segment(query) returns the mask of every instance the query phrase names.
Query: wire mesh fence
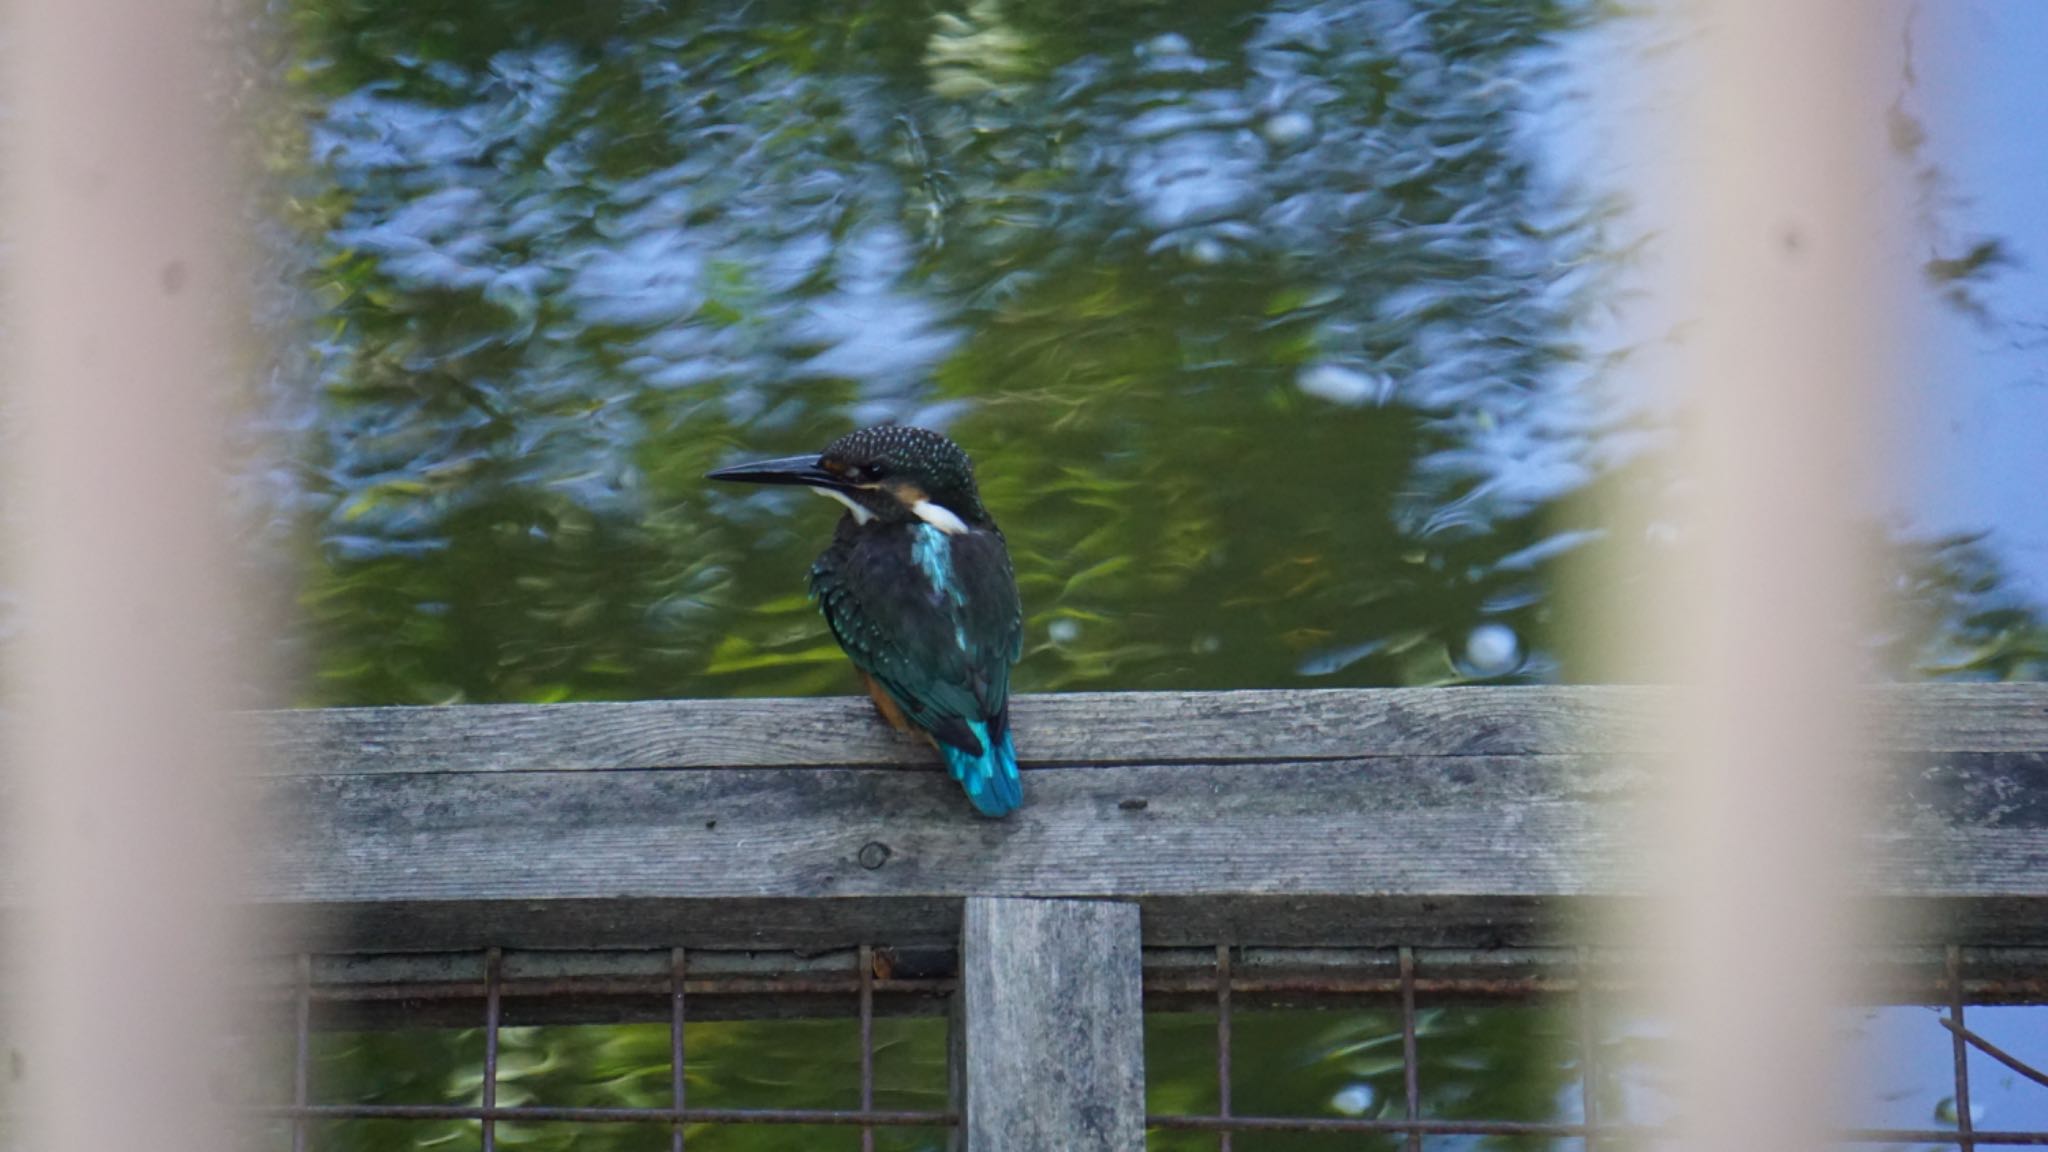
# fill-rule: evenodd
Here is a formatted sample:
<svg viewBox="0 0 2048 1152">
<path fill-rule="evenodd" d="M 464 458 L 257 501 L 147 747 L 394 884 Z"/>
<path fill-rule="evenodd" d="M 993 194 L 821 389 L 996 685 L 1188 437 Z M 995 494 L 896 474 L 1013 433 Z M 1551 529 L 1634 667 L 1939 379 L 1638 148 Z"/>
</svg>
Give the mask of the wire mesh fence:
<svg viewBox="0 0 2048 1152">
<path fill-rule="evenodd" d="M 945 1017 L 956 982 L 949 950 L 866 947 L 818 956 L 675 950 L 664 953 L 507 953 L 430 957 L 297 957 L 277 994 L 292 1007 L 289 1101 L 254 1105 L 279 1148 L 363 1147 L 348 1125 L 378 1125 L 371 1147 L 436 1143 L 490 1150 L 531 1142 L 540 1130 L 585 1134 L 598 1147 L 701 1149 L 743 1146 L 728 1134 L 737 1127 L 785 1133 L 750 1147 L 945 1148 L 960 1124 L 948 1076 L 877 1086 L 878 1029 L 921 1028 L 927 1065 L 943 1061 Z M 1621 1008 L 1628 967 L 1589 948 L 1482 951 L 1218 948 L 1150 950 L 1146 955 L 1145 992 L 1153 1083 L 1147 1122 L 1151 1147 L 1165 1151 L 1364 1147 L 1420 1152 L 1427 1147 L 1601 1148 L 1656 1138 L 1670 1118 L 1645 1083 Z M 1971 1013 L 2031 1006 L 2030 1025 L 2048 1035 L 2048 953 L 2041 950 L 1949 947 L 1888 956 L 1864 983 L 1883 1012 L 1923 1005 L 1952 1064 L 1945 1097 L 1919 1127 L 1851 1115 L 1838 1133 L 1846 1144 L 1893 1147 L 2048 1146 L 2048 1078 L 2025 1057 L 1971 1027 Z M 693 1030 L 723 1020 L 830 1026 L 803 1043 L 837 1046 L 850 1026 L 857 1046 L 847 1106 L 818 1106 L 819 1086 L 763 1085 L 745 1105 L 717 1093 L 694 1094 Z M 480 1046 L 449 1062 L 482 1061 L 465 1101 L 394 1102 L 386 1091 L 322 1091 L 322 1036 L 383 1035 L 402 1045 L 424 1035 L 480 1032 Z M 558 1103 L 526 1089 L 525 1069 L 509 1073 L 506 1038 L 556 1028 L 635 1031 L 632 1104 Z M 1471 1065 L 1469 1047 L 1444 1053 L 1447 1013 L 1490 1020 L 1556 1052 L 1533 1094 L 1472 1089 L 1512 1070 Z M 1334 1091 L 1294 1061 L 1276 1069 L 1267 1038 L 1283 1030 L 1347 1069 L 1357 1083 Z M 1979 1124 L 1971 1088 L 1995 1072 L 2003 1092 L 2039 1092 L 2035 1105 L 2014 1111 L 2031 1126 Z M 409 1129 L 440 1124 L 433 1141 L 407 1139 Z M 1923 1064 L 1936 1033 L 1916 1032 Z"/>
<path fill-rule="evenodd" d="M 443 964 L 444 978 L 387 979 L 422 965 L 407 957 L 383 968 L 344 960 L 328 966 L 336 981 L 315 980 L 316 957 L 297 958 L 291 1102 L 255 1108 L 261 1117 L 287 1122 L 293 1152 L 317 1146 L 313 1133 L 318 1125 L 352 1121 L 461 1121 L 478 1126 L 481 1148 L 496 1152 L 502 1125 L 665 1125 L 672 1149 L 686 1149 L 692 1125 L 858 1128 L 863 1150 L 874 1148 L 874 1132 L 892 1128 L 947 1128 L 957 1123 L 950 1111 L 877 1108 L 874 1057 L 877 1002 L 899 1011 L 903 1002 L 944 996 L 952 987 L 951 977 L 893 976 L 890 955 L 862 946 L 838 972 L 813 964 L 772 975 L 757 975 L 725 954 L 713 954 L 707 971 L 693 972 L 691 953 L 674 948 L 661 975 L 646 974 L 650 956 L 607 957 L 594 964 L 561 963 L 560 955 L 532 956 L 523 975 L 495 948 L 482 956 L 480 978 Z M 727 1107 L 694 1103 L 689 1094 L 690 1024 L 697 1004 L 714 1001 L 713 1017 L 852 1012 L 858 1027 L 858 1107 L 846 1108 L 789 1106 Z M 312 1096 L 315 1033 L 321 1021 L 351 1029 L 451 1023 L 481 1003 L 482 1076 L 474 1103 L 317 1102 Z M 584 1106 L 503 1101 L 504 1049 L 501 1040 L 509 1027 L 531 1028 L 591 1021 L 615 1028 L 643 1027 L 656 1003 L 666 1012 L 665 1103 L 636 1106 Z"/>
</svg>

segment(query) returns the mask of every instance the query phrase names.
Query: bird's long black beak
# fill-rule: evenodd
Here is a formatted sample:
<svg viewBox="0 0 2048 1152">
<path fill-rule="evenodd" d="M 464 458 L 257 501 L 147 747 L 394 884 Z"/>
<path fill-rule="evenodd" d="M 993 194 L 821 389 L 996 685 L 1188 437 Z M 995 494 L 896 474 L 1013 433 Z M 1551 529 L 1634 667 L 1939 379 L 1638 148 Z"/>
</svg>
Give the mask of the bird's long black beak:
<svg viewBox="0 0 2048 1152">
<path fill-rule="evenodd" d="M 808 454 L 753 462 L 717 469 L 706 474 L 706 479 L 760 484 L 808 486 L 831 489 L 843 489 L 848 486 L 843 478 L 823 467 L 817 454 Z"/>
</svg>

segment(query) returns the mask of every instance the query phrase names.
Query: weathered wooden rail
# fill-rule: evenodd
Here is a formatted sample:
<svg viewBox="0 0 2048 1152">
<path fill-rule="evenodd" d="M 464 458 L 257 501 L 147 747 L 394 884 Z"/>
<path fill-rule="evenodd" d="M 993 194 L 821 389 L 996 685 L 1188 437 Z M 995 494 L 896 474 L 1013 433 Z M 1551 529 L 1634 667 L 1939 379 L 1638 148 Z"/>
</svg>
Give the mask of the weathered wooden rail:
<svg viewBox="0 0 2048 1152">
<path fill-rule="evenodd" d="M 1630 968 L 1581 945 L 1586 912 L 1643 896 L 1638 802 L 1661 765 L 1639 751 L 1666 693 L 1622 687 L 1040 696 L 1017 700 L 1014 721 L 1027 772 L 1028 807 L 1004 822 L 977 819 L 925 748 L 886 730 L 862 700 L 777 700 L 311 711 L 252 716 L 270 819 L 252 857 L 253 897 L 295 930 L 266 982 L 296 1008 L 295 1099 L 267 1111 L 296 1125 L 343 1118 L 626 1123 L 718 1123 L 948 1126 L 965 1152 L 1141 1152 L 1147 1127 L 1594 1138 L 1590 1123 L 1454 1122 L 1420 1115 L 1412 1086 L 1404 1119 L 1146 1115 L 1142 1007 L 1206 1006 L 1217 1015 L 1218 1084 L 1228 1084 L 1229 1011 L 1324 995 L 1390 997 L 1400 1010 L 1411 1086 L 1417 995 L 1579 995 Z M 1893 786 L 1856 873 L 1867 891 L 1901 907 L 1908 930 L 1860 958 L 1875 996 L 1947 1000 L 1959 1028 L 1964 998 L 2039 1002 L 2048 986 L 2048 686 L 1925 686 L 1871 691 L 1870 767 Z M 484 1024 L 667 1017 L 675 1105 L 611 1109 L 479 1104 L 316 1104 L 305 1092 L 311 1028 Z M 685 1002 L 692 1018 L 854 1012 L 862 1037 L 860 1110 L 702 1109 L 685 1100 Z M 872 1020 L 881 1012 L 952 1012 L 953 1095 L 945 1112 L 879 1112 L 872 1107 Z M 1938 1132 L 1866 1133 L 1858 1139 L 1940 1144 Z M 496 1084 L 495 1044 L 486 1044 L 484 1082 Z"/>
<path fill-rule="evenodd" d="M 1027 770 L 1028 807 L 1006 822 L 975 819 L 924 748 L 883 728 L 863 700 L 741 700 L 284 712 L 257 717 L 275 820 L 256 881 L 260 900 L 288 912 L 321 951 L 394 952 L 502 948 L 833 948 L 864 942 L 955 944 L 967 896 L 1115 899 L 1138 905 L 1146 944 L 1525 946 L 1568 942 L 1583 911 L 1639 893 L 1632 809 L 1654 765 L 1615 752 L 1663 698 L 1653 689 L 1536 687 L 1034 696 L 1016 701 L 1014 725 Z M 2048 943 L 2048 686 L 1969 685 L 1874 689 L 1872 746 L 1900 786 L 1859 870 L 1872 891 L 1911 907 L 1928 939 L 2007 945 Z"/>
</svg>

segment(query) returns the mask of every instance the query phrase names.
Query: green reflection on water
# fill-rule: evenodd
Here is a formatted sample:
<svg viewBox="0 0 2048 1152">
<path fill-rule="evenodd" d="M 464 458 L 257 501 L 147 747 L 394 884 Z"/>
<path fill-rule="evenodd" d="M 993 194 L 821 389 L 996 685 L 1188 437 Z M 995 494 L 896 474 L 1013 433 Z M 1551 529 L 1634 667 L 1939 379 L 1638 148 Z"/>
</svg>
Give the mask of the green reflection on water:
<svg viewBox="0 0 2048 1152">
<path fill-rule="evenodd" d="M 1342 1117 L 1397 1120 L 1406 1116 L 1402 1035 L 1397 1008 L 1363 1012 L 1270 1011 L 1234 1013 L 1232 1052 L 1232 1112 L 1243 1116 Z M 1569 1122 L 1578 1120 L 1578 1077 L 1570 1013 L 1564 1005 L 1469 1006 L 1423 1004 L 1417 1016 L 1419 1115 L 1429 1118 Z M 1214 1015 L 1176 1012 L 1147 1018 L 1148 1109 L 1155 1113 L 1215 1114 L 1218 1103 Z M 1351 1134 L 1289 1134 L 1249 1132 L 1236 1135 L 1233 1147 L 1253 1152 L 1263 1149 L 1396 1149 L 1405 1143 L 1401 1137 Z M 1217 1144 L 1212 1133 L 1153 1132 L 1147 1145 L 1156 1152 L 1206 1152 Z M 1489 1147 L 1549 1148 L 1548 1139 L 1490 1137 Z"/>
<path fill-rule="evenodd" d="M 1484 620 L 1508 630 L 1480 675 L 1514 678 L 1549 667 L 1539 565 L 1502 563 L 1544 539 L 1546 505 L 1580 474 L 1569 429 L 1554 444 L 1476 445 L 1538 404 L 1569 343 L 1595 212 L 1533 186 L 1512 122 L 1534 50 L 1586 18 L 1579 3 L 1497 0 L 1408 16 L 1388 4 L 1031 7 L 753 6 L 743 15 L 632 10 L 565 21 L 531 5 L 438 5 L 431 20 L 399 7 L 301 4 L 302 98 L 318 112 L 304 182 L 309 275 L 325 301 L 311 446 L 318 562 L 303 602 L 319 703 L 842 692 L 852 681 L 800 587 L 832 514 L 801 494 L 717 492 L 700 475 L 736 454 L 815 449 L 851 424 L 892 417 L 944 423 L 976 456 L 986 497 L 1009 533 L 1030 618 L 1020 688 L 1190 688 L 1457 680 L 1470 633 Z"/>
<path fill-rule="evenodd" d="M 1386 1009 L 1356 1012 L 1258 1011 L 1234 1014 L 1233 1109 L 1238 1115 L 1402 1117 L 1405 1107 L 1398 1012 Z M 1572 1056 L 1571 1018 L 1563 1006 L 1424 1006 L 1417 1019 L 1422 1116 L 1566 1122 L 1576 1119 L 1578 1071 Z M 854 1020 L 693 1023 L 686 1032 L 689 1101 L 700 1108 L 845 1108 L 858 1106 L 858 1029 Z M 507 1027 L 501 1034 L 499 1102 L 508 1106 L 664 1107 L 670 1102 L 669 1035 L 665 1025 Z M 316 1050 L 316 1101 L 475 1104 L 481 1100 L 481 1033 L 470 1029 L 322 1036 Z M 1214 1015 L 1155 1012 L 1146 1021 L 1147 1108 L 1154 1113 L 1213 1114 L 1217 1107 Z M 876 1108 L 943 1112 L 948 1104 L 945 1021 L 935 1017 L 875 1021 L 875 1102 Z M 338 1122 L 323 1126 L 320 1147 L 348 1151 L 473 1145 L 478 1125 L 460 1122 Z M 667 1133 L 656 1125 L 542 1125 L 500 1126 L 500 1141 L 544 1149 L 639 1149 Z M 848 1130 L 691 1125 L 687 1134 L 692 1148 L 858 1147 Z M 1235 1142 L 1242 1148 L 1358 1149 L 1399 1144 L 1379 1137 L 1244 1133 Z M 943 1134 L 894 1129 L 878 1133 L 878 1148 L 942 1148 Z M 1166 1150 L 1211 1149 L 1213 1134 L 1155 1132 L 1149 1147 Z M 1500 1147 L 1539 1147 L 1543 1142 L 1502 1140 Z"/>
<path fill-rule="evenodd" d="M 853 1020 L 694 1022 L 685 1029 L 688 1104 L 704 1108 L 857 1109 L 860 1035 Z M 670 1033 L 666 1024 L 510 1027 L 501 1028 L 497 1098 L 501 1106 L 660 1108 L 671 1105 Z M 315 1038 L 314 1102 L 476 1105 L 482 1100 L 483 1040 L 480 1030 L 410 1030 L 380 1033 L 337 1033 Z M 943 1018 L 883 1018 L 873 1024 L 874 1106 L 880 1110 L 944 1111 L 948 1109 L 947 1034 Z M 473 1146 L 480 1126 L 461 1121 L 347 1122 L 325 1124 L 319 1148 L 345 1150 Z M 498 1126 L 500 1144 L 541 1149 L 633 1149 L 669 1146 L 665 1124 L 529 1124 Z M 690 1125 L 686 1131 L 692 1149 L 756 1149 L 786 1147 L 858 1148 L 858 1132 L 847 1128 Z M 943 1136 L 913 1129 L 877 1130 L 877 1148 L 907 1150 L 943 1147 Z"/>
</svg>

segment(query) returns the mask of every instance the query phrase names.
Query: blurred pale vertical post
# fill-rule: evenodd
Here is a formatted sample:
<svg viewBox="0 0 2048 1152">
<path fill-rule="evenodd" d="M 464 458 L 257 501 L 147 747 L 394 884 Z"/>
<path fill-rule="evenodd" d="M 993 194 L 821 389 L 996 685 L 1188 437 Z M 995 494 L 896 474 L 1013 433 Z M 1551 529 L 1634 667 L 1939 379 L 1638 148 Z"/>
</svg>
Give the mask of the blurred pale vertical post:
<svg viewBox="0 0 2048 1152">
<path fill-rule="evenodd" d="M 1659 893 L 1649 919 L 1675 1035 L 1675 1072 L 1685 1148 L 1805 1151 L 1829 1145 L 1841 1056 L 1832 1043 L 1848 957 L 1867 929 L 1848 884 L 1867 775 L 1854 702 L 1868 578 L 1854 522 L 1874 511 L 1872 446 L 1893 360 L 1884 232 L 1882 60 L 1899 33 L 1896 10 L 1869 0 L 1694 0 L 1688 38 L 1699 67 L 1679 102 L 1671 248 L 1680 313 L 1695 320 L 1677 348 L 1676 368 L 1685 400 L 1683 542 L 1659 577 L 1643 639 L 1678 686 L 1678 707 L 1648 752 L 1667 768 Z"/>
<path fill-rule="evenodd" d="M 41 1152 L 94 1152 L 143 1147 L 169 1152 L 219 1152 L 232 1146 L 222 1055 L 237 926 L 227 910 L 236 847 L 233 752 L 222 728 L 232 584 L 219 465 L 221 375 L 234 362 L 224 343 L 244 301 L 225 232 L 236 193 L 221 133 L 227 61 L 209 48 L 232 17 L 202 0 L 31 0 L 14 6 L 9 23 L 7 161 L 9 458 L 5 479 L 16 512 L 5 559 L 26 619 L 7 670 L 13 828 L 7 899 L 16 957 L 13 1018 L 24 1032 L 16 1100 L 26 1113 L 25 1147 Z"/>
</svg>

